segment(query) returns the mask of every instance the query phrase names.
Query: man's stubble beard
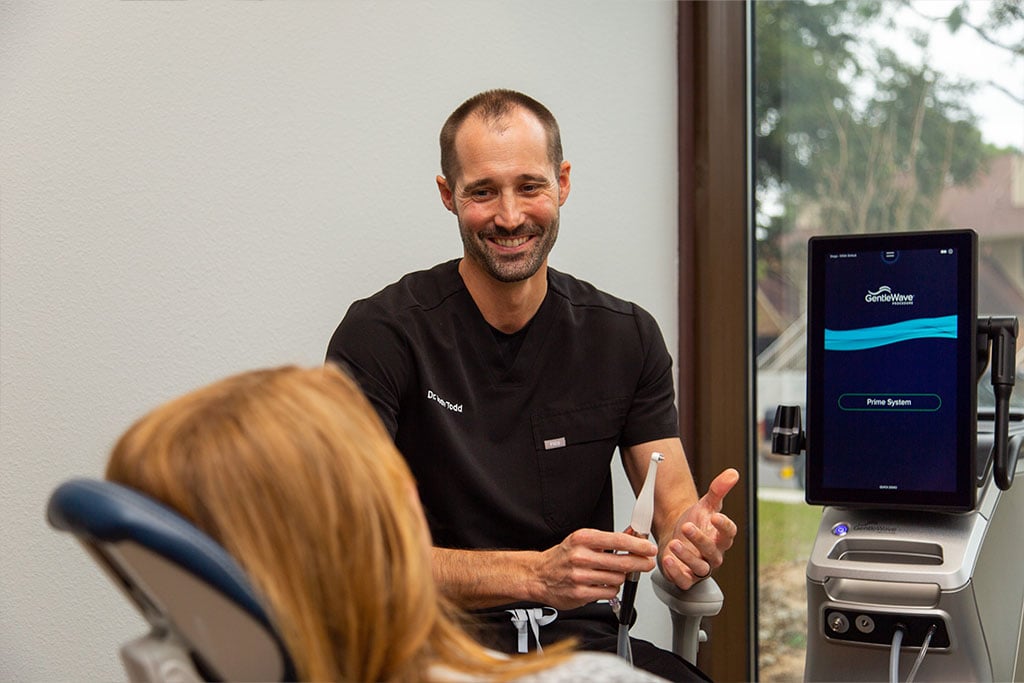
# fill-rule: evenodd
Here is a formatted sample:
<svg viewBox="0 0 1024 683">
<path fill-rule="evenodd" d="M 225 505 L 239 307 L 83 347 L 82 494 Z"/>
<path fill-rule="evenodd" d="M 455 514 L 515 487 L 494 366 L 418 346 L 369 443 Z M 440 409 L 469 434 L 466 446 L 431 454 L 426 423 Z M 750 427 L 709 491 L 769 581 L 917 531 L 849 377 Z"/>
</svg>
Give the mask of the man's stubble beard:
<svg viewBox="0 0 1024 683">
<path fill-rule="evenodd" d="M 552 249 L 557 237 L 560 217 L 556 215 L 547 229 L 539 229 L 536 225 L 524 224 L 511 231 L 498 230 L 477 233 L 466 230 L 460 217 L 457 216 L 466 257 L 478 263 L 486 273 L 496 280 L 505 283 L 519 282 L 528 279 L 538 272 Z M 509 257 L 498 255 L 486 247 L 485 241 L 492 237 L 512 238 L 524 235 L 536 235 L 530 251 Z"/>
</svg>

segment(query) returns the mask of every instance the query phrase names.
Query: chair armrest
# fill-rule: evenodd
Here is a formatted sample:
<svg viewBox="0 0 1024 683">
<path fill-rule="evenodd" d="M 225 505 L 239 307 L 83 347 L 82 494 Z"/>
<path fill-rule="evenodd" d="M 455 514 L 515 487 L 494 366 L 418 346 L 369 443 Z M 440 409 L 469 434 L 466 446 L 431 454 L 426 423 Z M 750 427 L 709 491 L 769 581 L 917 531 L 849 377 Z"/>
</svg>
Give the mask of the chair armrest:
<svg viewBox="0 0 1024 683">
<path fill-rule="evenodd" d="M 706 640 L 706 635 L 700 628 L 701 618 L 718 614 L 724 602 L 724 595 L 713 578 L 704 579 L 687 590 L 681 589 L 663 576 L 658 568 L 651 573 L 652 586 L 657 597 L 669 607 L 673 626 L 672 643 L 673 651 L 695 665 L 699 643 Z"/>
<path fill-rule="evenodd" d="M 651 574 L 651 579 L 655 594 L 675 613 L 687 616 L 712 616 L 718 614 L 724 602 L 724 596 L 717 582 L 712 578 L 704 579 L 687 590 L 683 590 L 664 577 L 659 570 L 655 569 Z"/>
</svg>

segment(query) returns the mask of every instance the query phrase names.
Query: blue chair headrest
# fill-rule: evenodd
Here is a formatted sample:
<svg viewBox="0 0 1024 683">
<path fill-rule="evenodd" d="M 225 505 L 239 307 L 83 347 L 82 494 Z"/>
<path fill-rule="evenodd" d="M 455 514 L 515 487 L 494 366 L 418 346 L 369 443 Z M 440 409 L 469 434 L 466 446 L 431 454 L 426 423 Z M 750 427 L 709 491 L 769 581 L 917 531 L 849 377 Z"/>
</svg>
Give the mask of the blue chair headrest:
<svg viewBox="0 0 1024 683">
<path fill-rule="evenodd" d="M 136 588 L 129 592 L 146 618 L 154 623 L 154 617 L 144 605 L 139 604 L 137 583 L 134 569 L 126 569 L 124 560 L 113 561 L 114 548 L 123 543 L 135 544 L 160 557 L 205 583 L 262 626 L 280 651 L 284 679 L 295 679 L 293 666 L 287 651 L 243 570 L 221 545 L 173 510 L 133 489 L 107 481 L 88 479 L 74 479 L 61 484 L 50 497 L 47 513 L 48 521 L 55 528 L 72 533 L 84 544 L 103 558 L 105 567 L 116 574 L 124 584 Z M 201 663 L 210 661 L 197 643 L 190 643 Z M 165 614 L 158 619 L 162 628 L 169 627 Z M 175 598 L 160 596 L 164 603 Z"/>
</svg>

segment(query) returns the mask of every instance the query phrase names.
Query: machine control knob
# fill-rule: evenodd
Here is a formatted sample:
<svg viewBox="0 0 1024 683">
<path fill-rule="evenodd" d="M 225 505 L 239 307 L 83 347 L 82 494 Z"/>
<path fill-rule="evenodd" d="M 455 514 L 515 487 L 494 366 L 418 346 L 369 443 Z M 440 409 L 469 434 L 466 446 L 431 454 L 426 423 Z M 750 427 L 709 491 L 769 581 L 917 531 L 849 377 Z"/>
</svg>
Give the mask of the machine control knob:
<svg viewBox="0 0 1024 683">
<path fill-rule="evenodd" d="M 857 629 L 863 633 L 868 634 L 874 631 L 875 627 L 875 622 L 869 615 L 859 615 L 855 620 L 855 625 Z"/>
<path fill-rule="evenodd" d="M 833 612 L 828 615 L 827 620 L 828 624 L 832 631 L 841 634 L 846 633 L 848 630 L 850 625 L 846 616 L 840 612 Z"/>
</svg>

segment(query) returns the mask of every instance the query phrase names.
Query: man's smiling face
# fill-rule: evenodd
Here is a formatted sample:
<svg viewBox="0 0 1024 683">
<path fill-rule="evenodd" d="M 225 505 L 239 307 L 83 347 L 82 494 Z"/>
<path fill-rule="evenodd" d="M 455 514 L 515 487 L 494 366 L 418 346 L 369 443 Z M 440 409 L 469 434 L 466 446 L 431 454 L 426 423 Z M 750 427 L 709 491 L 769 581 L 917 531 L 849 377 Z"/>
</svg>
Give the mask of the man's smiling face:
<svg viewBox="0 0 1024 683">
<path fill-rule="evenodd" d="M 453 186 L 446 180 L 448 193 L 442 187 L 442 197 L 447 207 L 457 215 L 466 258 L 499 282 L 516 282 L 530 278 L 544 265 L 558 234 L 560 206 L 564 203 L 569 189 L 569 163 L 556 166 L 549 157 L 546 132 L 538 120 L 529 112 L 518 108 L 497 121 L 487 121 L 477 115 L 470 116 L 459 129 L 454 143 L 461 171 Z"/>
</svg>

